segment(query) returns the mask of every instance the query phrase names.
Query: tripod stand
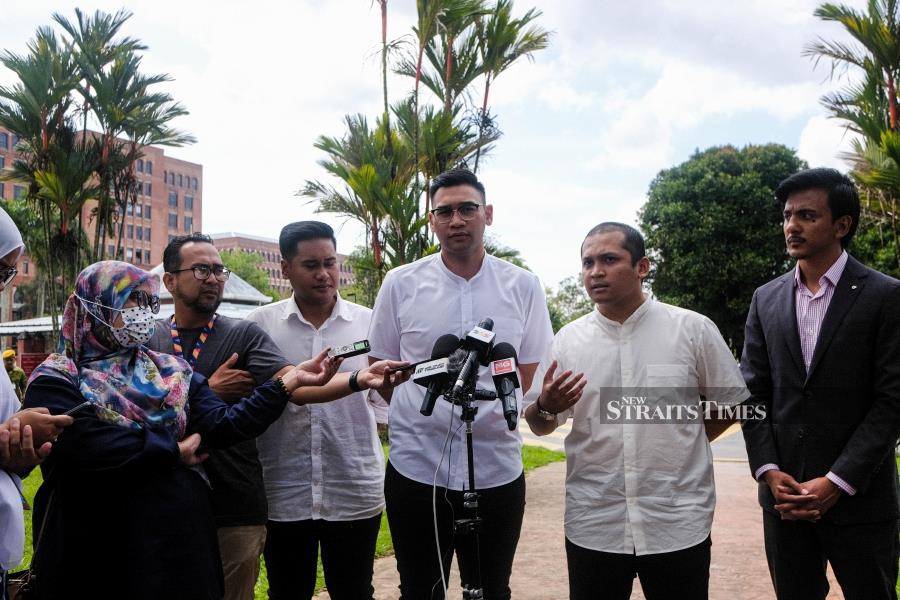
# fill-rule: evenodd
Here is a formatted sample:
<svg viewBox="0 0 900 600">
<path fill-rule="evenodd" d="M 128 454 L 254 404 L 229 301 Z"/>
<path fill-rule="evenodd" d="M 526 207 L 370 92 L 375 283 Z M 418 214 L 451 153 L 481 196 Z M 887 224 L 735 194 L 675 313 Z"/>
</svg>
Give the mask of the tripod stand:
<svg viewBox="0 0 900 600">
<path fill-rule="evenodd" d="M 475 484 L 475 472 L 473 434 L 472 424 L 479 408 L 474 404 L 476 400 L 494 400 L 498 397 L 494 392 L 474 389 L 474 380 L 471 385 L 467 385 L 460 393 L 454 396 L 445 396 L 446 399 L 461 406 L 462 411 L 461 418 L 465 425 L 468 479 L 468 489 L 463 492 L 463 505 L 469 515 L 454 520 L 454 534 L 462 536 L 474 536 L 475 577 L 474 582 L 468 583 L 463 588 L 462 600 L 483 600 L 483 592 L 481 576 L 480 549 L 480 533 L 482 521 L 478 514 L 480 494 L 477 490 Z"/>
</svg>

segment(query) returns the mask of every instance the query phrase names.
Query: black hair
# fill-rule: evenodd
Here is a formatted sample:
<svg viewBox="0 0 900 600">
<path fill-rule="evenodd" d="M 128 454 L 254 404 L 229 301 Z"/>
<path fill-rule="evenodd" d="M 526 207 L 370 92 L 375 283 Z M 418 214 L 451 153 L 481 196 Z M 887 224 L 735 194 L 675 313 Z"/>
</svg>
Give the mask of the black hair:
<svg viewBox="0 0 900 600">
<path fill-rule="evenodd" d="M 455 168 L 446 171 L 440 174 L 433 179 L 429 188 L 429 195 L 433 199 L 437 191 L 442 188 L 453 187 L 461 185 L 468 185 L 473 187 L 479 191 L 482 197 L 482 204 L 486 204 L 486 194 L 484 186 L 473 172 L 466 168 Z"/>
<path fill-rule="evenodd" d="M 632 266 L 636 265 L 640 260 L 646 256 L 645 243 L 644 239 L 641 233 L 635 228 L 625 224 L 617 222 L 604 222 L 597 225 L 590 230 L 585 237 L 585 240 L 594 235 L 616 231 L 620 232 L 624 235 L 623 246 L 630 254 L 632 261 Z"/>
<path fill-rule="evenodd" d="M 852 220 L 848 232 L 841 240 L 842 249 L 848 247 L 857 229 L 860 215 L 860 203 L 858 193 L 852 180 L 847 176 L 834 169 L 828 168 L 812 168 L 795 173 L 781 182 L 775 190 L 775 195 L 782 208 L 791 194 L 814 189 L 824 190 L 827 194 L 828 205 L 832 215 L 832 223 L 842 216 L 850 216 Z"/>
<path fill-rule="evenodd" d="M 195 232 L 190 234 L 181 236 L 177 236 L 172 239 L 166 247 L 163 254 L 163 261 L 164 271 L 171 273 L 181 268 L 181 262 L 180 251 L 183 245 L 190 243 L 207 243 L 214 246 L 213 239 L 209 236 L 199 232 Z"/>
<path fill-rule="evenodd" d="M 331 240 L 336 250 L 336 240 L 333 228 L 327 224 L 322 222 L 309 220 L 311 221 L 300 221 L 288 224 L 282 228 L 279 238 L 279 246 L 282 258 L 286 261 L 290 262 L 298 253 L 298 243 L 304 241 L 319 239 L 327 239 Z"/>
</svg>

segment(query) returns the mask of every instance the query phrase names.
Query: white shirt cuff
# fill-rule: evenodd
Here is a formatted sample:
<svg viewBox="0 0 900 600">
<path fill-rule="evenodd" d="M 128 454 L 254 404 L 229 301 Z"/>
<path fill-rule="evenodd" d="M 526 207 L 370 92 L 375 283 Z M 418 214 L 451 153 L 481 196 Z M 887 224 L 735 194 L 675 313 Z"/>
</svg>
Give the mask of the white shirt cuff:
<svg viewBox="0 0 900 600">
<path fill-rule="evenodd" d="M 767 463 L 758 468 L 754 474 L 755 480 L 759 481 L 762 475 L 768 471 L 773 470 L 780 470 L 778 465 L 773 463 Z"/>
<path fill-rule="evenodd" d="M 850 485 L 834 473 L 830 471 L 826 474 L 826 478 L 827 478 L 836 485 L 843 491 L 849 495 L 852 496 L 856 494 L 856 490 Z"/>
</svg>

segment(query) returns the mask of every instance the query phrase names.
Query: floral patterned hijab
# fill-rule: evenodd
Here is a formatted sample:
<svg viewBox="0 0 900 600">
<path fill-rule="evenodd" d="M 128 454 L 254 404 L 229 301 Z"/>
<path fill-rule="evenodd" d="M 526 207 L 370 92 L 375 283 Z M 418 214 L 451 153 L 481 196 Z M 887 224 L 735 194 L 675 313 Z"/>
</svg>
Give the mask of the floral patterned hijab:
<svg viewBox="0 0 900 600">
<path fill-rule="evenodd" d="M 68 298 L 62 320 L 59 352 L 50 355 L 31 375 L 31 381 L 43 375 L 64 379 L 78 388 L 86 400 L 96 405 L 96 413 L 104 421 L 138 429 L 145 427 L 169 430 L 179 441 L 184 435 L 187 418 L 187 401 L 192 373 L 190 366 L 180 358 L 152 351 L 143 346 L 127 349 L 118 344 L 105 323 L 112 323 L 134 289 L 147 283 L 156 294 L 159 281 L 149 273 L 130 264 L 118 261 L 102 261 L 89 266 L 79 274 L 75 284 L 75 293 Z"/>
</svg>

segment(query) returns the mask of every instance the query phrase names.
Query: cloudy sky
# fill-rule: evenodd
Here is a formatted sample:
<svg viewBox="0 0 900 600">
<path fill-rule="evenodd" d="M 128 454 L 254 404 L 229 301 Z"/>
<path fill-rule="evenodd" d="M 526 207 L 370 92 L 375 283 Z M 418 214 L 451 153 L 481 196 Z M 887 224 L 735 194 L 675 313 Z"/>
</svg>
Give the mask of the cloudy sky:
<svg viewBox="0 0 900 600">
<path fill-rule="evenodd" d="M 491 232 L 504 244 L 519 249 L 527 263 L 550 287 L 579 269 L 579 244 L 587 228 L 606 219 L 634 223 L 650 182 L 659 171 L 685 161 L 695 150 L 723 144 L 742 145 L 778 142 L 793 148 L 812 165 L 843 166 L 835 155 L 847 144 L 841 125 L 826 118 L 818 98 L 833 87 L 827 67 L 802 56 L 803 46 L 817 36 L 840 37 L 840 28 L 813 19 L 813 0 L 753 0 L 745 2 L 654 0 L 635 2 L 580 0 L 516 0 L 517 13 L 534 5 L 544 12 L 539 23 L 554 32 L 550 48 L 513 67 L 492 86 L 492 106 L 504 134 L 493 156 L 479 169 L 496 216 Z M 191 111 L 177 125 L 198 137 L 198 144 L 166 153 L 204 165 L 203 230 L 209 233 L 234 231 L 276 238 L 283 223 L 313 217 L 313 207 L 294 195 L 305 180 L 325 178 L 312 142 L 320 135 L 341 135 L 344 114 L 361 112 L 373 119 L 380 112 L 380 12 L 371 0 L 275 0 L 199 2 L 142 0 L 123 4 L 135 14 L 123 31 L 150 46 L 144 58 L 145 72 L 167 72 L 176 79 L 165 88 Z M 48 23 L 59 2 L 34 0 L 4 4 L 0 48 L 21 52 L 37 27 Z M 414 19 L 414 0 L 389 0 L 389 37 L 408 36 Z M 339 250 L 347 252 L 363 241 L 361 226 L 332 215 L 315 216 L 339 228 Z M 85 10 L 116 11 L 123 3 L 90 0 L 77 3 Z M 412 80 L 396 77 L 388 83 L 394 100 L 409 92 Z M 0 83 L 11 83 L 10 73 L 0 67 Z"/>
</svg>

